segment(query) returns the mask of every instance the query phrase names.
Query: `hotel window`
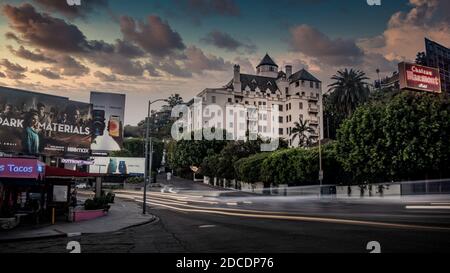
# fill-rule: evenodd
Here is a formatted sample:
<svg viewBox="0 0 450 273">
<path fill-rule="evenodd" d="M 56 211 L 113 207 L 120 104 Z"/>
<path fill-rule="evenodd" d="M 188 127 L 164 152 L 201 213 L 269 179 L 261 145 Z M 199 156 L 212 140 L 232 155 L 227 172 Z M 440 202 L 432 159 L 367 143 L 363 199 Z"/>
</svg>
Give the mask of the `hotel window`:
<svg viewBox="0 0 450 273">
<path fill-rule="evenodd" d="M 279 135 L 283 135 L 283 128 L 279 128 Z"/>
<path fill-rule="evenodd" d="M 305 82 L 306 81 L 302 80 L 302 86 L 305 86 Z"/>
<path fill-rule="evenodd" d="M 245 104 L 248 105 L 250 103 L 247 101 L 245 101 Z"/>
<path fill-rule="evenodd" d="M 305 96 L 305 92 L 303 92 L 302 91 L 301 96 Z"/>
<path fill-rule="evenodd" d="M 221 122 L 218 122 L 217 124 L 218 128 L 222 128 Z"/>
<path fill-rule="evenodd" d="M 233 122 L 230 122 L 229 124 L 229 128 L 233 128 Z"/>
<path fill-rule="evenodd" d="M 279 118 L 279 123 L 283 123 L 283 117 L 281 115 Z"/>
<path fill-rule="evenodd" d="M 216 103 L 216 96 L 212 96 L 212 103 Z"/>
<path fill-rule="evenodd" d="M 299 119 L 303 121 L 303 115 L 301 114 L 299 117 L 301 118 Z"/>
<path fill-rule="evenodd" d="M 245 123 L 240 123 L 239 126 L 239 130 L 245 130 Z"/>
<path fill-rule="evenodd" d="M 228 98 L 228 103 L 232 103 L 232 98 Z"/>
<path fill-rule="evenodd" d="M 240 117 L 244 117 L 244 111 L 240 111 L 239 113 Z"/>
<path fill-rule="evenodd" d="M 218 116 L 221 116 L 221 110 L 218 110 L 217 114 L 218 112 Z"/>
<path fill-rule="evenodd" d="M 320 87 L 320 85 L 317 81 L 316 83 L 316 89 L 319 89 Z"/>
<path fill-rule="evenodd" d="M 279 105 L 279 111 L 282 112 L 283 110 L 283 105 Z"/>
<path fill-rule="evenodd" d="M 233 110 L 229 110 L 229 114 L 232 115 L 233 115 Z"/>
<path fill-rule="evenodd" d="M 289 88 L 287 86 L 285 89 L 285 93 L 288 94 L 289 92 Z"/>
<path fill-rule="evenodd" d="M 299 104 L 299 109 L 303 109 L 303 103 L 301 101 Z"/>
<path fill-rule="evenodd" d="M 264 107 L 266 104 L 266 102 L 263 102 Z"/>
<path fill-rule="evenodd" d="M 296 87 L 299 87 L 299 82 L 298 80 L 295 84 Z"/>
<path fill-rule="evenodd" d="M 310 88 L 314 88 L 314 82 L 310 81 Z"/>
</svg>

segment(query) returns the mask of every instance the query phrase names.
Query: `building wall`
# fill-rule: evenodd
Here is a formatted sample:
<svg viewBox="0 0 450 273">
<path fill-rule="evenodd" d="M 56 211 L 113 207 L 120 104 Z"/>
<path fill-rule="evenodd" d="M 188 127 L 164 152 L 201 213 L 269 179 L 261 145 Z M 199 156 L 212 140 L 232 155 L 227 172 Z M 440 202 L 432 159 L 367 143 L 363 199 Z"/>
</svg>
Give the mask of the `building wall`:
<svg viewBox="0 0 450 273">
<path fill-rule="evenodd" d="M 314 81 L 312 89 L 309 81 L 305 81 L 297 86 L 295 82 L 289 84 L 288 80 L 284 79 L 279 79 L 276 84 L 280 90 L 273 94 L 258 90 L 254 91 L 247 90 L 241 91 L 237 91 L 225 88 L 221 89 L 206 89 L 198 94 L 201 102 L 201 107 L 193 105 L 190 107 L 193 116 L 191 129 L 196 130 L 213 127 L 225 129 L 236 136 L 238 129 L 242 127 L 242 117 L 240 111 L 231 114 L 226 107 L 235 105 L 243 107 L 255 106 L 268 111 L 271 116 L 271 106 L 281 107 L 279 112 L 282 122 L 276 119 L 277 126 L 283 133 L 278 136 L 290 141 L 290 132 L 300 117 L 309 121 L 310 126 L 316 130 L 315 136 L 318 140 L 320 130 L 320 135 L 323 139 L 323 124 L 322 89 L 321 82 L 317 87 Z M 269 127 L 273 125 L 269 117 L 265 117 Z M 292 145 L 295 146 L 299 143 L 297 139 Z M 260 115 L 258 119 L 264 119 L 264 115 Z M 264 126 L 258 129 L 264 130 Z"/>
</svg>

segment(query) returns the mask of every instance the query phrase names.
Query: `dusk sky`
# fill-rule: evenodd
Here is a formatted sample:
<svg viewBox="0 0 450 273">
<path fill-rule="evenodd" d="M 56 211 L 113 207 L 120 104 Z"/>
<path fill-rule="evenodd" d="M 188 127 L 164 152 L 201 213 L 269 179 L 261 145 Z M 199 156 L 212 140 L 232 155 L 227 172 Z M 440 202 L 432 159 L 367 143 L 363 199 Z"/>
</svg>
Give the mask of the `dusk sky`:
<svg viewBox="0 0 450 273">
<path fill-rule="evenodd" d="M 450 0 L 410 0 L 382 1 L 382 6 L 369 6 L 365 0 L 279 0 L 275 1 L 249 0 L 126 0 L 81 0 L 81 7 L 69 7 L 65 0 L 32 0 L 26 1 L 0 0 L 0 85 L 71 97 L 75 100 L 89 101 L 89 91 L 99 91 L 125 93 L 127 97 L 126 124 L 135 124 L 144 118 L 147 100 L 167 97 L 173 93 L 178 93 L 187 101 L 206 87 L 222 87 L 232 78 L 233 64 L 240 63 L 242 72 L 251 73 L 267 51 L 283 70 L 285 64 L 292 64 L 295 71 L 304 67 L 326 84 L 330 83 L 329 78 L 339 69 L 347 67 L 361 69 L 374 79 L 376 67 L 380 69 L 382 76 L 391 75 L 399 61 L 413 61 L 417 52 L 424 50 L 424 36 L 450 47 Z"/>
</svg>

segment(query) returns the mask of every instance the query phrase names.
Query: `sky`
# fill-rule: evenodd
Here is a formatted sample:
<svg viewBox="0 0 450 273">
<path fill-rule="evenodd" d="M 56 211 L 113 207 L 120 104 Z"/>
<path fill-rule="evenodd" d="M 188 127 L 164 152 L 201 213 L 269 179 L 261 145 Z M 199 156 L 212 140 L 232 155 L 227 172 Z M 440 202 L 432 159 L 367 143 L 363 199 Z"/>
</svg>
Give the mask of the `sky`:
<svg viewBox="0 0 450 273">
<path fill-rule="evenodd" d="M 233 64 L 240 64 L 242 72 L 254 74 L 255 67 L 267 52 L 283 70 L 286 64 L 292 64 L 295 71 L 304 67 L 328 86 L 331 77 L 338 69 L 349 68 L 360 69 L 373 79 L 377 77 L 375 72 L 378 67 L 382 76 L 390 76 L 396 69 L 397 62 L 414 61 L 416 53 L 424 50 L 424 37 L 429 38 L 450 47 L 450 0 L 381 0 L 381 6 L 369 6 L 366 0 L 173 0 L 81 0 L 81 6 L 69 6 L 65 0 L 0 0 L 0 85 L 69 97 L 74 100 L 88 102 L 90 91 L 123 93 L 127 95 L 125 123 L 134 125 L 143 119 L 146 112 L 147 101 L 167 97 L 177 92 L 187 101 L 206 88 L 221 87 L 231 80 L 233 72 Z"/>
</svg>

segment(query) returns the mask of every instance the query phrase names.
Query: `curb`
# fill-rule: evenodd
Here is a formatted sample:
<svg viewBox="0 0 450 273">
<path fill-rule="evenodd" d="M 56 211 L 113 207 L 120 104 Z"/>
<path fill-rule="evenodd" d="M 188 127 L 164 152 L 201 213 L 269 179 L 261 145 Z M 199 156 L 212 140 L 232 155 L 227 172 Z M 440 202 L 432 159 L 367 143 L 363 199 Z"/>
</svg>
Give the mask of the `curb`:
<svg viewBox="0 0 450 273">
<path fill-rule="evenodd" d="M 160 219 L 159 218 L 152 214 L 150 219 L 146 221 L 121 228 L 117 230 L 104 232 L 94 233 L 83 233 L 79 232 L 75 233 L 64 233 L 48 235 L 36 236 L 23 237 L 17 238 L 3 238 L 5 239 L 0 238 L 0 244 L 3 243 L 17 242 L 24 241 L 31 241 L 45 239 L 50 239 L 61 238 L 68 237 L 66 238 L 74 237 L 78 237 L 83 235 L 100 234 L 112 233 L 117 232 L 136 227 L 156 222 Z"/>
</svg>

